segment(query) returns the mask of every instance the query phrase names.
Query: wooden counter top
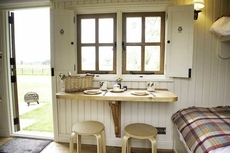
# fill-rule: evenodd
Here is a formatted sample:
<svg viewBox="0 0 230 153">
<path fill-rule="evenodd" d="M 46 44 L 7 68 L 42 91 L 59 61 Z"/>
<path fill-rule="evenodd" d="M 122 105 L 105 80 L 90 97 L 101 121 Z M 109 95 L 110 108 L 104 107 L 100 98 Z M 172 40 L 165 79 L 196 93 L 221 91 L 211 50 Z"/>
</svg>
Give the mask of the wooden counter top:
<svg viewBox="0 0 230 153">
<path fill-rule="evenodd" d="M 133 101 L 142 102 L 176 102 L 178 98 L 175 94 L 171 92 L 166 89 L 162 90 L 157 90 L 146 95 L 140 96 L 132 94 L 135 91 L 147 91 L 145 90 L 131 90 L 129 89 L 128 91 L 120 92 L 112 92 L 111 90 L 105 91 L 103 91 L 99 94 L 93 95 L 85 94 L 84 92 L 80 92 L 68 93 L 62 92 L 56 93 L 56 98 L 59 99 L 66 99 L 85 100 L 99 100 L 108 101 L 112 113 L 114 124 L 114 128 L 116 137 L 121 137 L 121 102 L 129 101 L 130 102 L 135 102 Z"/>
<path fill-rule="evenodd" d="M 100 94 L 93 95 L 87 94 L 82 93 L 84 92 L 75 92 L 71 93 L 61 92 L 56 93 L 56 98 L 59 99 L 68 99 L 83 100 L 105 100 L 105 97 L 103 95 L 105 92 L 104 91 Z"/>
<path fill-rule="evenodd" d="M 78 92 L 70 93 L 60 92 L 56 94 L 56 98 L 59 99 L 67 99 L 86 100 L 97 100 L 116 101 L 130 101 L 151 102 L 173 102 L 177 101 L 177 96 L 173 93 L 167 90 L 156 90 L 155 92 L 151 92 L 155 95 L 148 94 L 148 95 L 139 96 L 137 95 L 133 95 L 132 92 L 137 91 L 146 91 L 144 90 L 130 90 L 122 92 L 111 92 L 109 89 L 108 92 L 102 91 L 102 93 L 100 94 L 93 95 L 85 94 L 82 92 Z"/>
</svg>

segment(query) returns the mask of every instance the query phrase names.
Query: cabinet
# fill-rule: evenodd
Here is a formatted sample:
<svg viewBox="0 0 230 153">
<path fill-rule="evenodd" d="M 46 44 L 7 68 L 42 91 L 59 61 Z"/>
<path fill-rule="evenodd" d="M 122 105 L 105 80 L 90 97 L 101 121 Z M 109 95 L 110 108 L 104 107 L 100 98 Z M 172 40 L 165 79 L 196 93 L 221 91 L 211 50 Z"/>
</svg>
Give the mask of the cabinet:
<svg viewBox="0 0 230 153">
<path fill-rule="evenodd" d="M 218 42 L 218 51 L 219 57 L 223 59 L 227 59 L 230 58 L 230 36 L 220 36 Z"/>
</svg>

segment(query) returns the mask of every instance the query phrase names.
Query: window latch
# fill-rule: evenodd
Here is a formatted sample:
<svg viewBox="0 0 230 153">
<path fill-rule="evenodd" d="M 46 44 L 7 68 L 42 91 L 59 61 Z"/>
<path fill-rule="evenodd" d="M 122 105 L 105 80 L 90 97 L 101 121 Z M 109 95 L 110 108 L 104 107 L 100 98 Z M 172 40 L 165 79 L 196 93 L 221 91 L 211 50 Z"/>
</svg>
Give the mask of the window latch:
<svg viewBox="0 0 230 153">
<path fill-rule="evenodd" d="M 116 50 L 117 45 L 115 41 L 114 43 L 113 50 Z"/>
<path fill-rule="evenodd" d="M 86 72 L 87 75 L 87 73 L 94 74 L 109 74 L 109 71 L 105 71 L 103 72 Z"/>
<path fill-rule="evenodd" d="M 122 41 L 122 50 L 125 51 L 126 49 L 124 41 Z"/>
<path fill-rule="evenodd" d="M 138 72 L 130 71 L 130 74 L 136 74 L 149 75 L 156 74 L 153 72 Z"/>
</svg>

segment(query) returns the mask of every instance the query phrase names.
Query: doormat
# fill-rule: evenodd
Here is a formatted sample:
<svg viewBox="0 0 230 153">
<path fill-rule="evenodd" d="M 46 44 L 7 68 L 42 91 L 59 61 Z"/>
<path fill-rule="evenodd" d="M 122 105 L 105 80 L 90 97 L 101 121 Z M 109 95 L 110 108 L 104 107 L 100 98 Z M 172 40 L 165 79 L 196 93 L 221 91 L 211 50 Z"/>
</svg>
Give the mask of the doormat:
<svg viewBox="0 0 230 153">
<path fill-rule="evenodd" d="M 48 140 L 33 139 L 27 138 L 14 138 L 9 141 L 5 143 L 1 146 L 0 147 L 0 153 L 39 153 L 52 141 Z"/>
</svg>

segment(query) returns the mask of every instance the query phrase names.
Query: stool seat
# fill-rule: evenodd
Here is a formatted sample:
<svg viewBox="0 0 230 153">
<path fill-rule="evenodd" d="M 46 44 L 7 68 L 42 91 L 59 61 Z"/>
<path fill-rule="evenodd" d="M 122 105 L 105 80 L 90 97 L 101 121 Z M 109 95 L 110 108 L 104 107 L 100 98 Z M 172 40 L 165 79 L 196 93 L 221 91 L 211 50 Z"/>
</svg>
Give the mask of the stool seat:
<svg viewBox="0 0 230 153">
<path fill-rule="evenodd" d="M 91 135 L 95 134 L 104 130 L 104 125 L 102 123 L 95 121 L 83 121 L 85 122 L 80 122 L 73 125 L 72 130 L 73 131 L 78 134 L 81 135 Z"/>
<path fill-rule="evenodd" d="M 73 140 L 76 134 L 77 136 L 77 153 L 81 153 L 81 136 L 84 135 L 94 135 L 96 137 L 97 141 L 97 153 L 106 153 L 105 136 L 105 130 L 104 126 L 101 122 L 95 121 L 82 121 L 84 122 L 79 122 L 73 125 L 72 129 L 72 133 L 70 139 L 70 153 L 73 153 Z"/>
<path fill-rule="evenodd" d="M 133 123 L 135 124 L 130 124 L 126 126 L 124 130 L 125 132 L 125 134 L 122 141 L 122 153 L 126 153 L 126 152 L 130 153 L 131 151 L 131 145 L 130 138 L 141 139 L 146 139 L 150 140 L 152 148 L 152 153 L 156 153 L 157 151 L 156 141 L 157 129 L 153 126 L 147 124 L 141 123 Z"/>
<path fill-rule="evenodd" d="M 141 123 L 133 123 L 135 124 L 131 124 L 125 127 L 125 134 L 133 138 L 140 139 L 148 139 L 156 136 L 157 132 L 157 129 L 154 127 L 150 125 Z"/>
</svg>

